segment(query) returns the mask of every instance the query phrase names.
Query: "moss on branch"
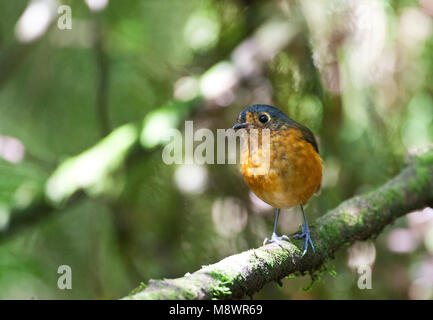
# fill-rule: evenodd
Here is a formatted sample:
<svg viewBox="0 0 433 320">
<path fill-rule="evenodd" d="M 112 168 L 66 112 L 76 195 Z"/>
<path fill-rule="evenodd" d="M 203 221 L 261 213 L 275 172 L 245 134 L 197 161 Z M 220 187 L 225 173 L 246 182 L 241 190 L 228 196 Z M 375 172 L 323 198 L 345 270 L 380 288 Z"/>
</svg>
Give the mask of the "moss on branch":
<svg viewBox="0 0 433 320">
<path fill-rule="evenodd" d="M 259 248 L 246 251 L 226 258 L 217 263 L 203 267 L 195 272 L 176 279 L 150 280 L 148 284 L 141 287 L 123 299 L 234 299 L 249 296 L 258 291 L 268 282 L 279 282 L 284 277 L 314 272 L 323 268 L 324 263 L 333 257 L 336 251 L 358 240 L 364 240 L 377 237 L 386 226 L 392 224 L 394 220 L 414 210 L 421 209 L 427 206 L 433 206 L 433 150 L 413 159 L 398 175 L 376 190 L 347 200 L 315 221 L 310 227 L 311 234 L 316 250 L 315 255 L 310 251 L 301 259 L 303 241 L 284 242 L 282 247 L 275 244 L 268 244 Z"/>
</svg>

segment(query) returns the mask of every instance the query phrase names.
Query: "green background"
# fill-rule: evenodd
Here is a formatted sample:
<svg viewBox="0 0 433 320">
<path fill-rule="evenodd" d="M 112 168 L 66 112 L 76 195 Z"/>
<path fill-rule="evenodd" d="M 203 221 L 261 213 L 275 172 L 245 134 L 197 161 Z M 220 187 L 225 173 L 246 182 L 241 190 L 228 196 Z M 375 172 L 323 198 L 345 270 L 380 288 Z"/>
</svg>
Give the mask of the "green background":
<svg viewBox="0 0 433 320">
<path fill-rule="evenodd" d="M 398 173 L 407 155 L 431 144 L 433 137 L 433 7 L 429 1 L 280 1 L 176 0 L 110 1 L 102 11 L 92 12 L 84 1 L 62 1 L 72 9 L 72 30 L 59 30 L 56 20 L 62 15 L 55 12 L 51 25 L 40 38 L 27 45 L 16 36 L 17 23 L 28 5 L 27 1 L 0 1 L 0 299 L 115 299 L 126 295 L 142 281 L 179 277 L 233 254 L 259 246 L 272 229 L 274 212 L 252 197 L 235 165 L 166 165 L 162 160 L 161 132 L 170 127 L 184 128 L 184 120 L 194 120 L 194 128 L 231 128 L 242 108 L 255 103 L 268 103 L 276 106 L 296 120 L 310 127 L 317 137 L 324 162 L 324 177 L 321 194 L 311 199 L 305 211 L 311 221 L 348 198 L 376 188 Z M 329 265 L 337 275 L 326 275 L 307 292 L 303 290 L 310 282 L 309 276 L 283 280 L 283 287 L 270 283 L 253 298 L 275 299 L 431 299 L 433 295 L 433 210 L 428 209 L 402 218 L 388 228 L 373 242 L 358 244 L 340 251 Z M 282 213 L 278 231 L 286 234 L 296 231 L 301 220 L 300 211 L 293 209 Z M 24 208 L 32 208 L 32 214 L 43 217 L 22 228 L 7 224 Z M 359 290 L 357 268 L 362 264 L 372 265 L 372 290 Z M 72 269 L 72 290 L 60 290 L 57 286 L 59 265 L 69 265 Z M 11 161 L 7 153 L 24 147 L 24 156 Z M 47 202 L 54 210 L 37 206 Z"/>
</svg>

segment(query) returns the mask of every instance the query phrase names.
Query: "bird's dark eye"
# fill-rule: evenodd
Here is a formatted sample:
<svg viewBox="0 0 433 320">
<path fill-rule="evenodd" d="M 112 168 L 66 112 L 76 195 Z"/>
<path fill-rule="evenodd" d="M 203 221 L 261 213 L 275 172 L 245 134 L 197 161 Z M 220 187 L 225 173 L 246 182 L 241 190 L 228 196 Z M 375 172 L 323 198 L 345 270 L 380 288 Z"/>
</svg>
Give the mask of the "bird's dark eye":
<svg viewBox="0 0 433 320">
<path fill-rule="evenodd" d="M 269 119 L 267 115 L 264 114 L 259 116 L 259 121 L 264 124 L 265 123 L 269 121 Z"/>
</svg>

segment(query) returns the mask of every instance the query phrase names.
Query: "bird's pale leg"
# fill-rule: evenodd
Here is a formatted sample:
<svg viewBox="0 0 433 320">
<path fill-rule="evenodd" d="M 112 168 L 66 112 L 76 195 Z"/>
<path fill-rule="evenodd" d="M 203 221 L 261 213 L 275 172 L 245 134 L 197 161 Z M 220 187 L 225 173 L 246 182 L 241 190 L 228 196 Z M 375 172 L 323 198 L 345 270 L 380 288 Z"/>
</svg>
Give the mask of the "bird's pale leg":
<svg viewBox="0 0 433 320">
<path fill-rule="evenodd" d="M 296 234 L 292 236 L 297 239 L 304 238 L 305 238 L 304 249 L 302 256 L 303 257 L 306 253 L 308 249 L 308 244 L 310 244 L 313 251 L 314 253 L 315 251 L 315 249 L 310 236 L 308 225 L 304 211 L 302 204 L 301 207 L 300 205 L 303 215 L 304 223 L 302 226 L 302 230 L 301 234 Z"/>
<path fill-rule="evenodd" d="M 276 210 L 274 226 L 273 232 L 271 238 L 272 239 L 265 238 L 263 245 L 264 245 L 269 242 L 270 243 L 274 243 L 280 244 L 280 241 L 284 239 L 289 241 L 289 237 L 285 236 L 287 235 L 277 236 L 276 231 L 280 210 L 278 207 Z"/>
</svg>

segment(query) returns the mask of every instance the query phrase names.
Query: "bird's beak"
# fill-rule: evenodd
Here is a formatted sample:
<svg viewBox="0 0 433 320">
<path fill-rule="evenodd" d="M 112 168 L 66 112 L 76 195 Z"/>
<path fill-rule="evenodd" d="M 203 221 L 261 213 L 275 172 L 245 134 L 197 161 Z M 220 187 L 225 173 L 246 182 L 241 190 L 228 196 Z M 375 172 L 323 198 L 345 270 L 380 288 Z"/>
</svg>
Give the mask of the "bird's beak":
<svg viewBox="0 0 433 320">
<path fill-rule="evenodd" d="M 232 128 L 235 130 L 246 128 L 249 128 L 249 124 L 247 123 L 236 123 Z"/>
</svg>

